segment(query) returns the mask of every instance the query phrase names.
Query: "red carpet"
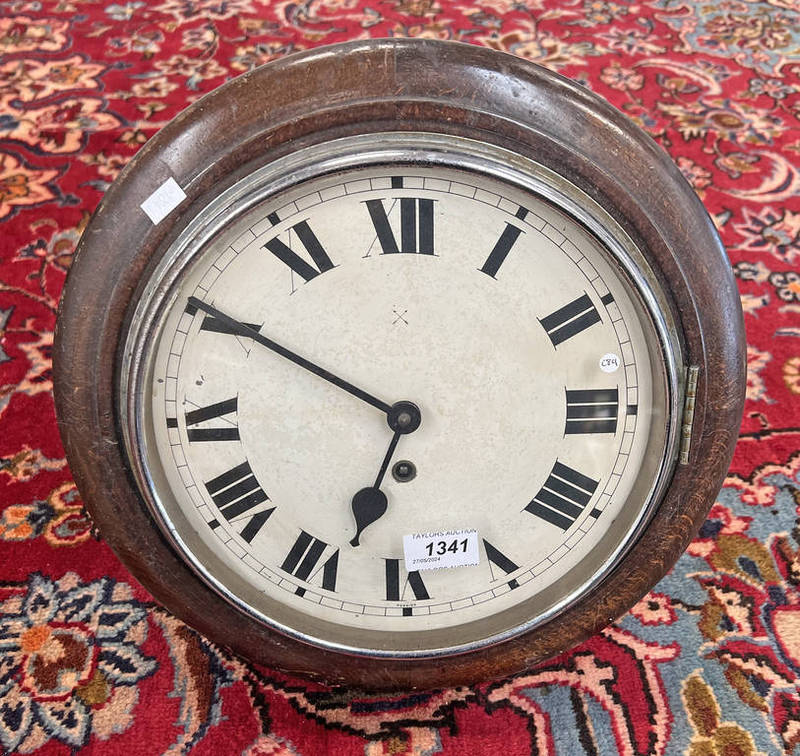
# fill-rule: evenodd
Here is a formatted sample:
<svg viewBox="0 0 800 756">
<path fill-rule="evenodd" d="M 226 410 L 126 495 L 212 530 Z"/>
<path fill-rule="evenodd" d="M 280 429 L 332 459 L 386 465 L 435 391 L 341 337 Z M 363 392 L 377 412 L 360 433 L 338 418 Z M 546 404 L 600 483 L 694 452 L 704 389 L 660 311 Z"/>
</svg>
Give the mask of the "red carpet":
<svg viewBox="0 0 800 756">
<path fill-rule="evenodd" d="M 0 1 L 0 754 L 248 754 L 258 756 L 333 754 L 556 754 L 560 756 L 682 754 L 701 756 L 800 753 L 800 349 L 800 8 L 795 0 L 728 1 L 485 0 L 476 4 L 431 0 L 286 0 L 166 0 L 152 3 Z M 717 223 L 740 285 L 748 338 L 748 402 L 733 467 L 703 530 L 671 574 L 626 617 L 572 652 L 510 680 L 425 694 L 369 696 L 314 686 L 251 666 L 205 640 L 154 603 L 95 534 L 66 466 L 54 419 L 50 358 L 57 303 L 77 240 L 108 184 L 143 143 L 188 104 L 228 79 L 286 53 L 336 41 L 384 36 L 426 36 L 485 45 L 531 59 L 578 81 L 612 102 L 647 131 L 673 156 Z"/>
</svg>

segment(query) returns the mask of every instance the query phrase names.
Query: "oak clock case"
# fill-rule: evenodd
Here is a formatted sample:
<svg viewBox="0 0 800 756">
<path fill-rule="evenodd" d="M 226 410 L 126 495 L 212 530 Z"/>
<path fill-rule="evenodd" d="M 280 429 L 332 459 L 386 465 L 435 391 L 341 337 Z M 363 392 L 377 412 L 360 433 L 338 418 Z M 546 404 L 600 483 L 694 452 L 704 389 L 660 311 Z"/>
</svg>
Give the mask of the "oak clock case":
<svg viewBox="0 0 800 756">
<path fill-rule="evenodd" d="M 571 82 L 521 60 L 467 45 L 410 40 L 347 43 L 285 58 L 228 83 L 192 106 L 145 145 L 108 192 L 81 241 L 61 305 L 55 350 L 56 396 L 60 430 L 77 484 L 105 539 L 153 596 L 204 634 L 255 661 L 334 684 L 387 689 L 465 683 L 510 674 L 571 647 L 627 610 L 670 568 L 701 524 L 729 465 L 743 404 L 744 368 L 741 311 L 728 264 L 711 221 L 677 169 L 652 141 L 608 105 Z M 141 209 L 166 186 L 182 191 L 154 221 Z"/>
</svg>

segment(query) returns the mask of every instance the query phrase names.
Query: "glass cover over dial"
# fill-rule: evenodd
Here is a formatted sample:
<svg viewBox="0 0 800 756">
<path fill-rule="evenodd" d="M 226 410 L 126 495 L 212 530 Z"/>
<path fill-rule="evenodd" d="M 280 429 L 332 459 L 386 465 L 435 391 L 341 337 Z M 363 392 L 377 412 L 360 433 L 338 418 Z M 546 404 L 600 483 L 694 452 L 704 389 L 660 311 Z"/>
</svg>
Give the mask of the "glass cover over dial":
<svg viewBox="0 0 800 756">
<path fill-rule="evenodd" d="M 286 633 L 338 648 L 397 655 L 448 653 L 493 641 L 547 619 L 609 571 L 646 518 L 672 456 L 675 357 L 666 326 L 656 314 L 657 286 L 631 260 L 636 251 L 599 209 L 579 210 L 581 198 L 559 201 L 559 188 L 540 191 L 518 171 L 501 174 L 453 161 L 374 160 L 315 172 L 231 209 L 218 210 L 209 226 L 197 225 L 170 260 L 164 286 L 143 296 L 130 345 L 129 380 L 135 388 L 128 421 L 141 484 L 165 531 L 205 580 L 239 607 Z"/>
</svg>

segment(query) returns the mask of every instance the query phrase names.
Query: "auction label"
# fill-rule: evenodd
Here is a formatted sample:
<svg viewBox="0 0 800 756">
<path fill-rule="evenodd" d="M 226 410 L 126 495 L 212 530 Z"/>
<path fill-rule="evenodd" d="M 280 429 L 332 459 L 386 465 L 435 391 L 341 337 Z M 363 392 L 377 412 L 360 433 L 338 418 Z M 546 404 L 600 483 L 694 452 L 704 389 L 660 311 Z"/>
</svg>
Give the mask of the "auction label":
<svg viewBox="0 0 800 756">
<path fill-rule="evenodd" d="M 185 199 L 187 195 L 174 178 L 170 177 L 155 190 L 140 204 L 140 208 L 146 213 L 155 226 L 165 218 Z"/>
<path fill-rule="evenodd" d="M 406 535 L 403 538 L 405 565 L 408 571 L 437 569 L 464 566 L 477 565 L 479 561 L 478 535 L 476 529 L 465 529 Z"/>
</svg>

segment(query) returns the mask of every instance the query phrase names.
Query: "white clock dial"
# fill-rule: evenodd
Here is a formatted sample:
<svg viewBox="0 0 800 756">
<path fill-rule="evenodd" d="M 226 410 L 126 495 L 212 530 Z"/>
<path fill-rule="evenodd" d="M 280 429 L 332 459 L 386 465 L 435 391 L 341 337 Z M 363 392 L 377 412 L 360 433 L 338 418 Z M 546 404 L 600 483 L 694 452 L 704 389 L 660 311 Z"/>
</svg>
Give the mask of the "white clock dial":
<svg viewBox="0 0 800 756">
<path fill-rule="evenodd" d="M 607 571 L 644 518 L 669 449 L 669 376 L 663 362 L 664 338 L 648 309 L 648 289 L 632 277 L 585 224 L 521 183 L 454 166 L 375 163 L 308 177 L 218 224 L 180 269 L 168 297 L 150 305 L 154 327 L 143 348 L 138 392 L 143 468 L 164 527 L 206 580 L 237 604 L 283 630 L 338 647 L 411 654 L 490 642 L 556 610 Z M 409 570 L 403 536 L 420 535 L 418 550 L 432 558 Z M 427 569 L 443 553 L 449 566 Z"/>
</svg>

